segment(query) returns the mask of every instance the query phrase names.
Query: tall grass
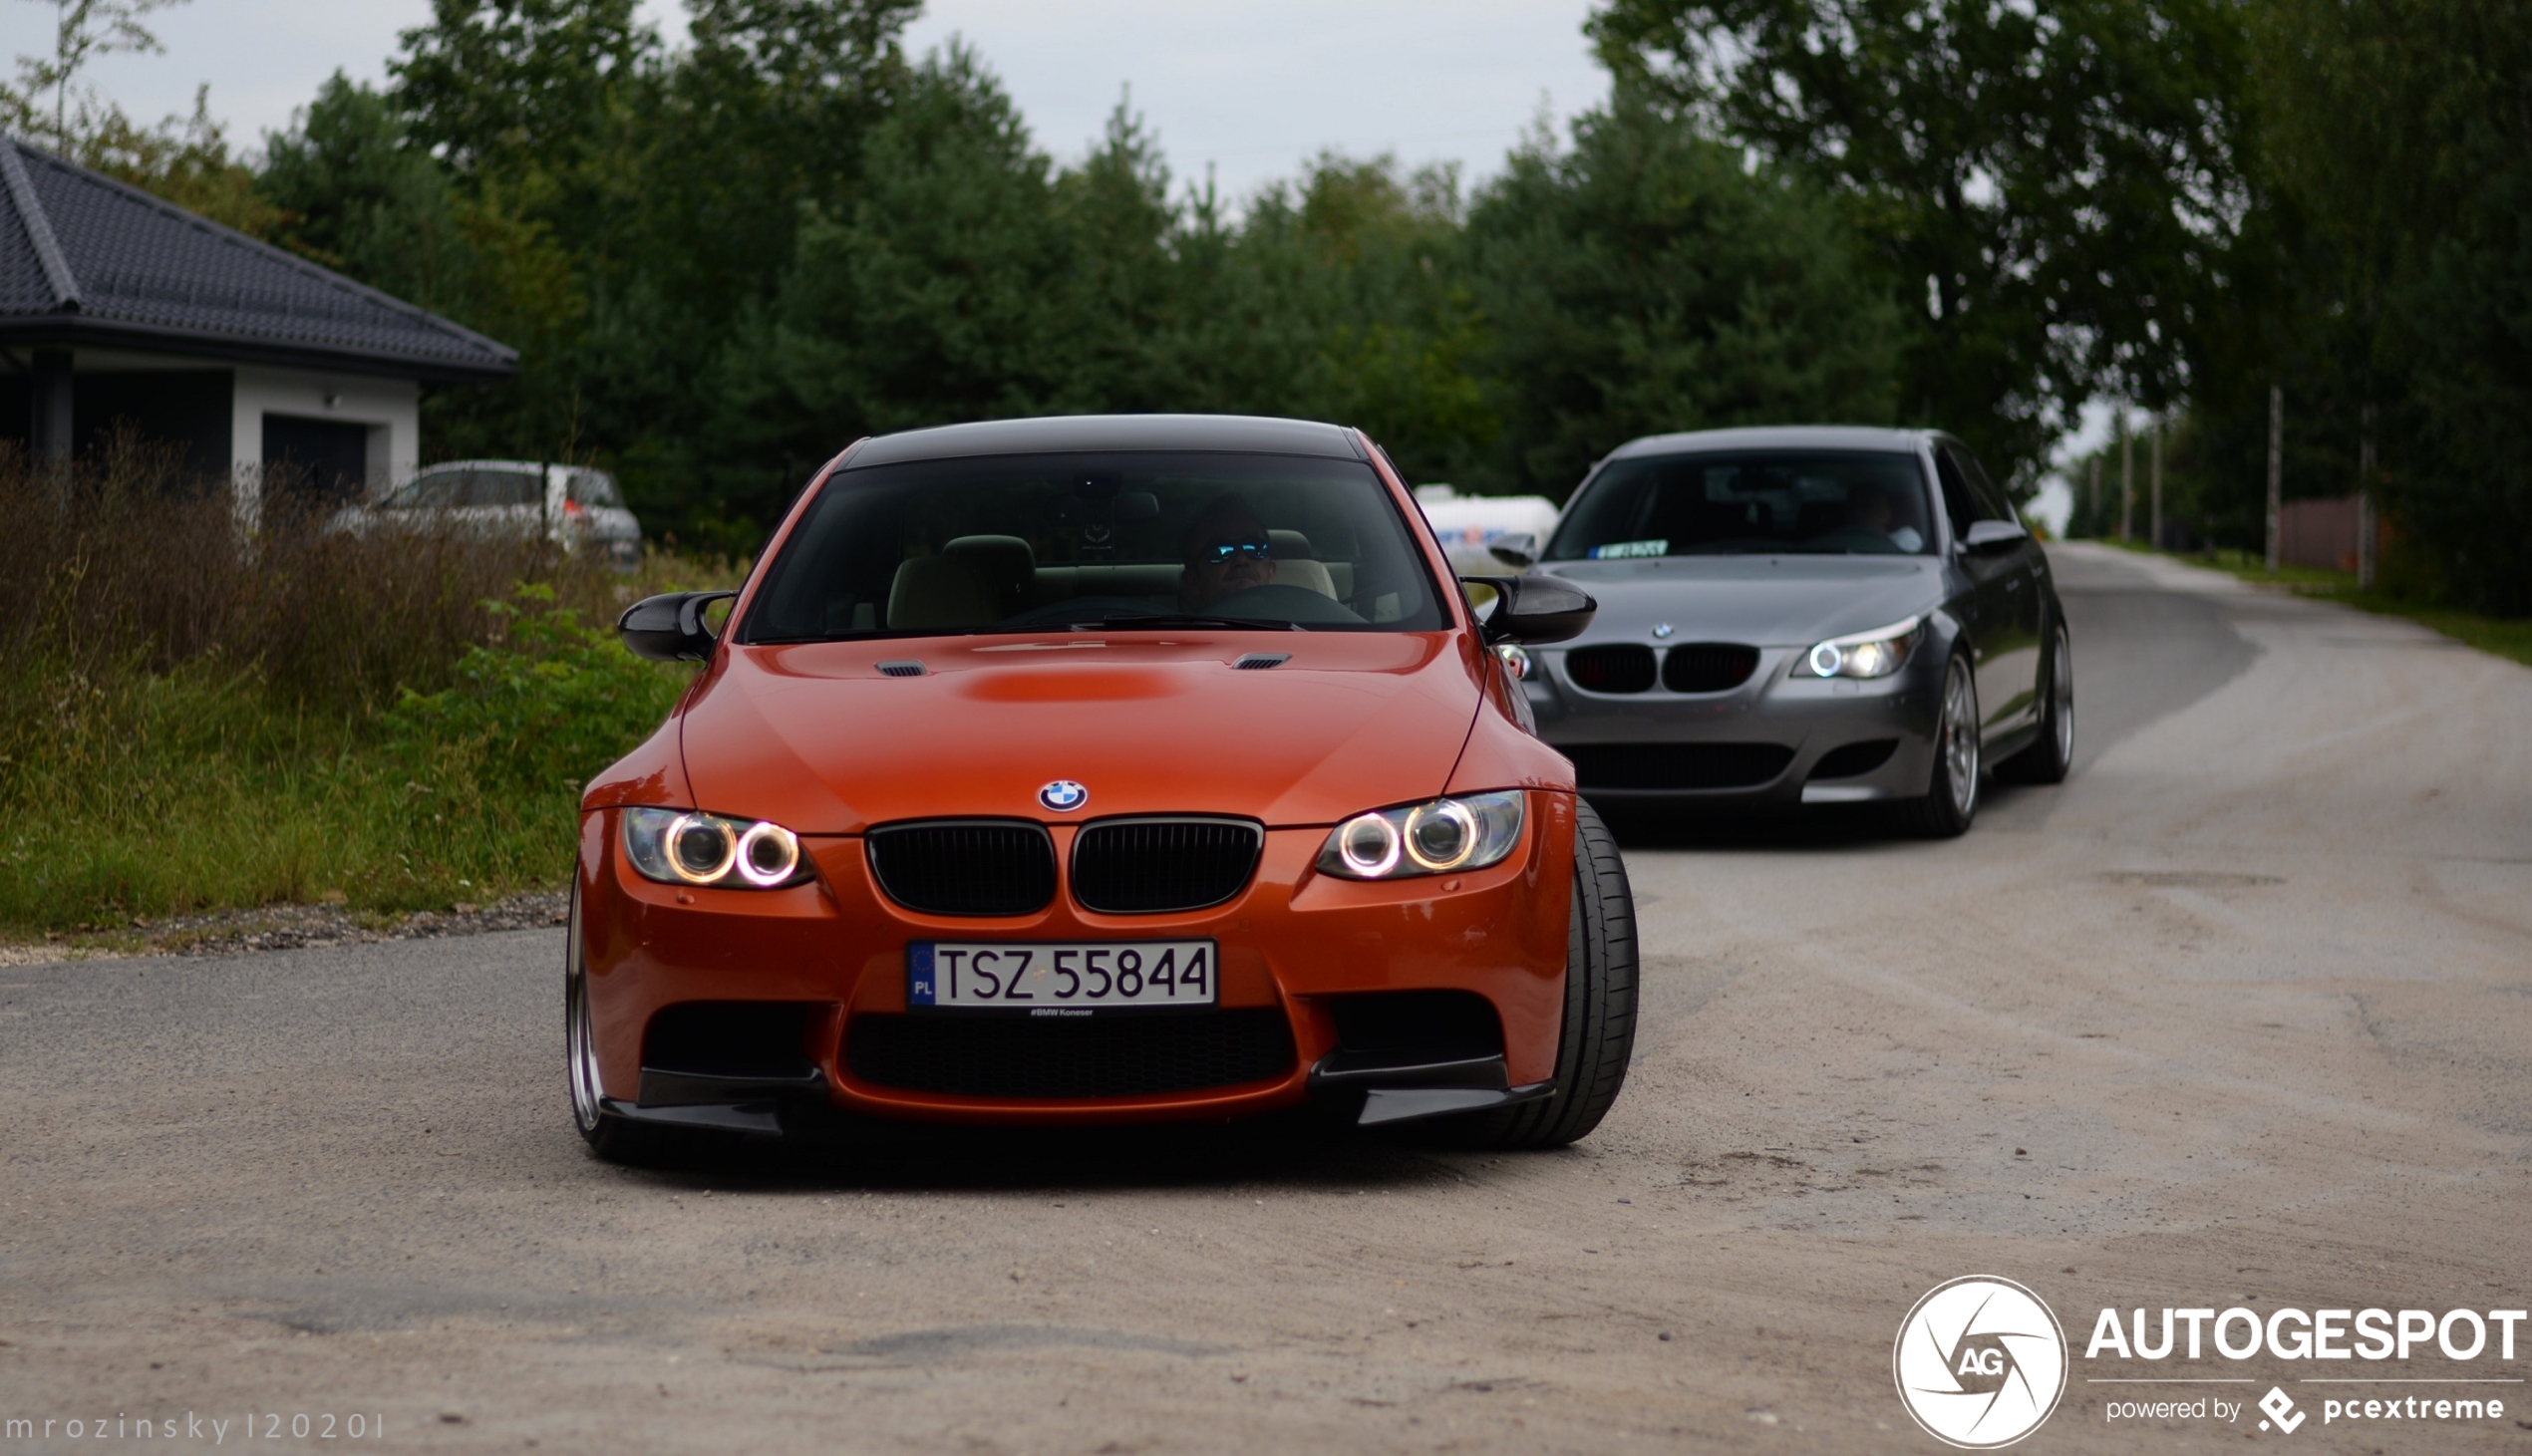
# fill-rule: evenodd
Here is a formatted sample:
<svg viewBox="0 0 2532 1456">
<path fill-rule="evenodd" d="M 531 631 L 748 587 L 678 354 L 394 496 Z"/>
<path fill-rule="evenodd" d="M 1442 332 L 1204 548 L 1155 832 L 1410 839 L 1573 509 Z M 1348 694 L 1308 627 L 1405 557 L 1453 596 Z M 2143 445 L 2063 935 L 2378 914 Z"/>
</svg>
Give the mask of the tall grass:
<svg viewBox="0 0 2532 1456">
<path fill-rule="evenodd" d="M 735 568 L 655 557 L 632 578 L 544 541 L 489 537 L 449 519 L 370 536 L 325 530 L 325 512 L 273 506 L 245 531 L 225 491 L 188 488 L 163 457 L 127 441 L 65 478 L 0 454 L 0 923 L 21 931 L 335 895 L 380 912 L 444 905 L 559 882 L 568 865 L 577 785 L 657 725 L 688 673 L 632 659 L 607 630 L 622 604 L 647 591 L 733 580 Z"/>
</svg>

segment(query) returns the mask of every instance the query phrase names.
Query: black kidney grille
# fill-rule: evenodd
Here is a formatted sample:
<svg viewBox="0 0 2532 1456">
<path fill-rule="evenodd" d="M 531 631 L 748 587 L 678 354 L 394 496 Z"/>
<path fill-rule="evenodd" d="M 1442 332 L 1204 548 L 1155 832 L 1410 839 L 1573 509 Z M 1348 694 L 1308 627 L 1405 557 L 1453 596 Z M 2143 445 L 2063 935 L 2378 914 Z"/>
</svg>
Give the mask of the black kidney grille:
<svg viewBox="0 0 2532 1456">
<path fill-rule="evenodd" d="M 1289 1076 L 1298 1055 L 1284 1013 L 1267 1007 L 1193 1014 L 1061 1019 L 859 1014 L 848 1021 L 846 1057 L 852 1075 L 866 1082 L 909 1090 L 986 1097 L 1062 1098 L 1166 1094 Z"/>
<path fill-rule="evenodd" d="M 1621 644 L 1576 649 L 1565 655 L 1565 675 L 1577 686 L 1591 692 L 1606 694 L 1633 694 L 1648 691 L 1657 679 L 1655 661 L 1651 650 L 1643 645 Z"/>
<path fill-rule="evenodd" d="M 1707 743 L 1560 745 L 1560 749 L 1575 763 L 1580 789 L 1713 789 L 1750 787 L 1769 782 L 1783 772 L 1794 751 L 1779 744 L 1712 742 Z"/>
<path fill-rule="evenodd" d="M 1736 688 L 1747 681 L 1760 661 L 1757 649 L 1740 645 L 1699 643 L 1672 647 L 1664 659 L 1662 678 L 1665 688 L 1676 693 L 1716 693 Z"/>
<path fill-rule="evenodd" d="M 1075 898 L 1088 909 L 1108 914 L 1146 914 L 1199 909 L 1225 902 L 1239 893 L 1254 872 L 1262 847 L 1262 828 L 1244 819 L 1156 818 L 1096 822 L 1083 828 L 1073 850 L 1072 888 Z"/>
<path fill-rule="evenodd" d="M 896 903 L 924 913 L 954 916 L 1026 915 L 1045 908 L 1055 898 L 1055 856 L 1051 837 L 1042 826 L 1021 821 L 947 820 L 875 828 L 865 836 L 870 866 L 883 892 Z"/>
</svg>

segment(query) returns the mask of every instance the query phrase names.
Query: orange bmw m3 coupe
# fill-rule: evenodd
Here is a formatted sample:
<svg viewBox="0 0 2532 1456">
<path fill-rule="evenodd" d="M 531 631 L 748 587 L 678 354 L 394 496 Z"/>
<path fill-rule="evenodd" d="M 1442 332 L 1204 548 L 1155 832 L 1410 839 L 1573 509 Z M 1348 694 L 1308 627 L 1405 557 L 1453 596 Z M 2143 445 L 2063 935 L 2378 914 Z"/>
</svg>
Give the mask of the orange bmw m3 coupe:
<svg viewBox="0 0 2532 1456">
<path fill-rule="evenodd" d="M 1277 419 L 1150 416 L 1010 420 L 863 438 L 825 465 L 794 503 L 740 591 L 659 596 L 631 606 L 618 625 L 632 652 L 704 666 L 660 729 L 589 785 L 583 801 L 565 976 L 567 1074 L 577 1128 L 602 1157 L 648 1159 L 712 1134 L 777 1134 L 835 1117 L 1037 1125 L 1234 1119 L 1318 1104 L 1362 1126 L 1438 1118 L 1454 1136 L 1514 1149 L 1563 1145 L 1593 1130 L 1618 1095 L 1631 1047 L 1636 977 L 1633 909 L 1616 845 L 1575 791 L 1572 765 L 1534 734 L 1514 647 L 1574 637 L 1595 609 L 1580 589 L 1542 576 L 1456 580 L 1405 482 L 1360 431 Z"/>
</svg>

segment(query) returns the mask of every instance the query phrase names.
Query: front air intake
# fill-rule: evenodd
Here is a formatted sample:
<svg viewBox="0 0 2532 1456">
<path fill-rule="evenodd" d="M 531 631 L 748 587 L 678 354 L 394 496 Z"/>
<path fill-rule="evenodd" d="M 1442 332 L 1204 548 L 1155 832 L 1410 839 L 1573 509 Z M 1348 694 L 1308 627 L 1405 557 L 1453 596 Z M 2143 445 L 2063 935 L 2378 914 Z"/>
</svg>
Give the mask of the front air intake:
<svg viewBox="0 0 2532 1456">
<path fill-rule="evenodd" d="M 1052 838 L 1043 826 L 1018 820 L 939 820 L 886 826 L 870 830 L 865 839 L 869 864 L 880 887 L 890 900 L 915 911 L 946 916 L 1003 916 L 1031 914 L 1051 904 L 1056 890 L 1056 864 Z"/>
<path fill-rule="evenodd" d="M 1086 908 L 1107 914 L 1152 914 L 1201 909 L 1230 900 L 1246 886 L 1258 862 L 1263 840 L 1263 829 L 1253 821 L 1221 818 L 1177 817 L 1097 821 L 1083 828 L 1074 845 L 1072 883 L 1074 897 Z"/>
<path fill-rule="evenodd" d="M 1298 1055 L 1286 1014 L 1277 1007 L 1169 1015 L 1111 1016 L 1057 1019 L 966 1015 L 925 1016 L 861 1013 L 848 1019 L 844 1057 L 852 1077 L 876 1085 L 933 1093 L 1003 1098 L 1077 1098 L 1162 1095 L 1276 1079 L 1291 1075 Z"/>
<path fill-rule="evenodd" d="M 1752 787 L 1769 782 L 1781 774 L 1793 756 L 1793 749 L 1777 744 L 1746 742 L 1666 743 L 1560 745 L 1560 749 L 1574 762 L 1580 790 L 1706 790 Z"/>
</svg>

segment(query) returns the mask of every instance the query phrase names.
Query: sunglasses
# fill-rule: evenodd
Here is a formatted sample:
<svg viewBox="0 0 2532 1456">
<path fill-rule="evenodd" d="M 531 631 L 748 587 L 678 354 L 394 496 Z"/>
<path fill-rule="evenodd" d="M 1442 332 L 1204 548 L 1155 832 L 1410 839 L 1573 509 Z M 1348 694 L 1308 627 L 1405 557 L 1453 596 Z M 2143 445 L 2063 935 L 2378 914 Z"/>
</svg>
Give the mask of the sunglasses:
<svg viewBox="0 0 2532 1456">
<path fill-rule="evenodd" d="M 1216 542 L 1198 548 L 1197 558 L 1200 562 L 1219 565 L 1227 564 L 1236 558 L 1254 562 L 1269 560 L 1272 548 L 1270 541 L 1250 540 L 1235 542 Z"/>
</svg>

